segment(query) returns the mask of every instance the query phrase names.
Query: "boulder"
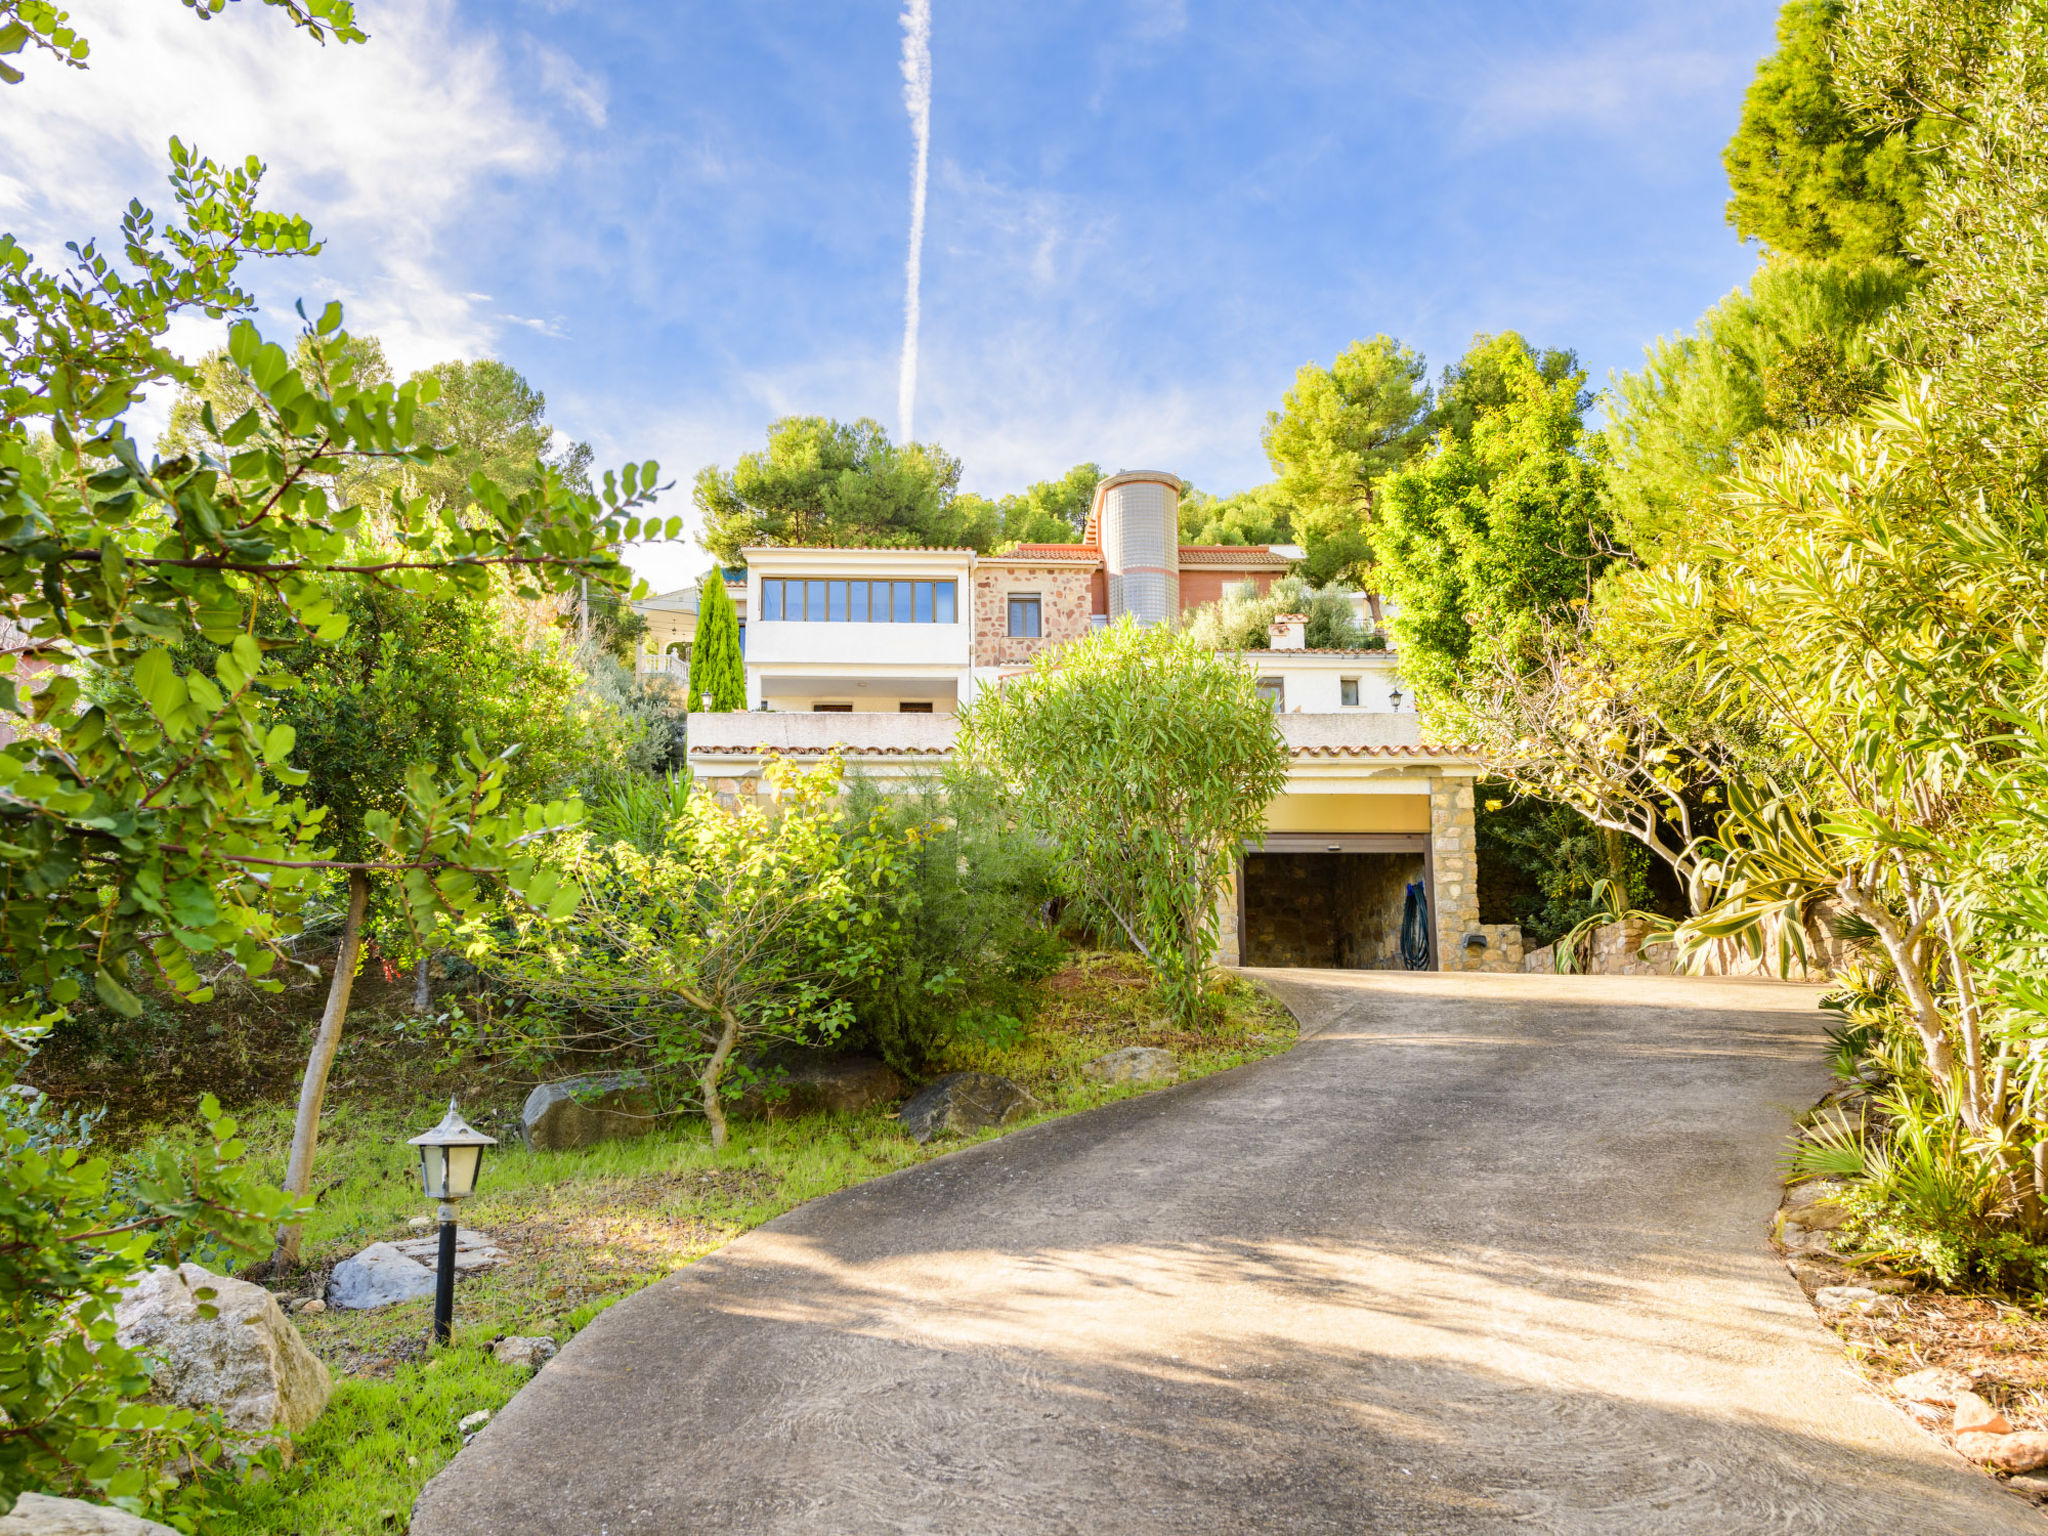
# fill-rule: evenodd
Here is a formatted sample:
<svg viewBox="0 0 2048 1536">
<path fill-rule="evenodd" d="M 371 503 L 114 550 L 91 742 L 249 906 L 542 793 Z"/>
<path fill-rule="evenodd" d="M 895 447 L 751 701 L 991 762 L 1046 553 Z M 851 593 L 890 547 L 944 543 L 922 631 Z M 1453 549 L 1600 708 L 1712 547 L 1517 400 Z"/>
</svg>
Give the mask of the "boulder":
<svg viewBox="0 0 2048 1536">
<path fill-rule="evenodd" d="M 311 1423 L 326 1404 L 333 1386 L 326 1368 L 310 1351 L 271 1293 L 258 1285 L 212 1274 L 195 1264 L 151 1269 L 116 1301 L 117 1342 L 151 1361 L 153 1398 L 183 1407 L 218 1409 L 230 1434 L 252 1444 L 275 1429 L 291 1435 Z M 202 1316 L 202 1304 L 213 1308 L 215 1316 Z M 203 1300 L 196 1292 L 210 1288 L 214 1294 Z"/>
<path fill-rule="evenodd" d="M 493 1357 L 499 1363 L 525 1366 L 537 1370 L 556 1354 L 558 1348 L 553 1338 L 541 1336 L 514 1336 L 498 1340 L 493 1349 Z"/>
<path fill-rule="evenodd" d="M 1833 1285 L 1820 1288 L 1813 1299 L 1820 1308 L 1837 1310 L 1851 1308 L 1878 1300 L 1879 1293 L 1866 1287 L 1858 1285 Z"/>
<path fill-rule="evenodd" d="M 107 1506 L 66 1498 L 55 1498 L 31 1491 L 20 1494 L 12 1512 L 0 1519 L 0 1536 L 178 1536 L 171 1528 Z"/>
<path fill-rule="evenodd" d="M 913 1139 L 923 1144 L 942 1134 L 965 1134 L 1010 1125 L 1042 1107 L 1036 1099 L 1014 1081 L 991 1073 L 968 1071 L 948 1074 L 935 1080 L 905 1104 L 897 1116 Z"/>
<path fill-rule="evenodd" d="M 2007 1487 L 2038 1502 L 2048 1500 L 2048 1478 L 2022 1475 L 2011 1477 L 2007 1483 Z"/>
<path fill-rule="evenodd" d="M 773 1121 L 819 1112 L 854 1112 L 898 1101 L 905 1091 L 901 1078 L 881 1060 L 860 1056 L 808 1056 L 759 1066 L 760 1080 L 749 1085 L 730 1112 L 734 1118 L 762 1118 Z"/>
<path fill-rule="evenodd" d="M 1957 1393 L 1974 1392 L 1975 1382 L 1971 1376 L 1947 1367 L 1931 1367 L 1894 1379 L 1892 1389 L 1908 1401 L 1950 1407 L 1956 1403 Z"/>
<path fill-rule="evenodd" d="M 1112 1084 L 1124 1084 L 1178 1081 L 1180 1074 L 1180 1066 L 1173 1052 L 1164 1049 L 1141 1047 L 1130 1047 L 1109 1053 L 1084 1065 L 1081 1074 L 1094 1081 Z"/>
<path fill-rule="evenodd" d="M 371 1309 L 433 1295 L 437 1284 L 434 1271 L 401 1252 L 393 1244 L 375 1243 L 335 1267 L 328 1281 L 327 1300 L 332 1306 L 352 1310 Z"/>
<path fill-rule="evenodd" d="M 642 1071 L 626 1071 L 587 1075 L 540 1084 L 530 1093 L 522 1109 L 522 1132 L 528 1148 L 535 1150 L 562 1150 L 639 1137 L 659 1124 L 660 1096 L 652 1079 Z"/>
<path fill-rule="evenodd" d="M 1955 1436 L 1955 1447 L 1965 1456 L 1992 1471 L 2025 1473 L 2048 1465 L 2048 1433 L 2036 1432 L 2005 1433 L 1967 1432 Z"/>
<path fill-rule="evenodd" d="M 503 1251 L 495 1246 L 487 1234 L 457 1226 L 455 1266 L 458 1277 L 480 1272 L 495 1266 L 505 1258 Z M 387 1245 L 406 1257 L 432 1270 L 437 1269 L 439 1258 L 439 1235 L 437 1231 L 432 1236 L 406 1240 Z"/>
</svg>

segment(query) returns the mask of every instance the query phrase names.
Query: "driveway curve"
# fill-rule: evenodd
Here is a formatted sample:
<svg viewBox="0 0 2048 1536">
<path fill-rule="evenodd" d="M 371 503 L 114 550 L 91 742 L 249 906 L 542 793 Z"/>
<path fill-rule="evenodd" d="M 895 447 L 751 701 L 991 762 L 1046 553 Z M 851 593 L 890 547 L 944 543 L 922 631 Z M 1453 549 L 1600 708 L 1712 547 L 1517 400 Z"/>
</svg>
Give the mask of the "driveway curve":
<svg viewBox="0 0 2048 1536">
<path fill-rule="evenodd" d="M 1744 1533 L 2042 1533 L 2042 1519 L 1859 1386 L 1763 1237 L 1778 1194 L 1772 1168 L 1792 1115 L 1826 1085 L 1812 989 L 1685 980 L 1299 972 L 1264 972 L 1302 1019 L 1304 1040 L 1285 1056 L 1007 1136 L 802 1207 L 610 1309 L 574 1340 L 421 1495 L 412 1536 L 706 1536 L 710 1533 L 1072 1533 Z"/>
</svg>

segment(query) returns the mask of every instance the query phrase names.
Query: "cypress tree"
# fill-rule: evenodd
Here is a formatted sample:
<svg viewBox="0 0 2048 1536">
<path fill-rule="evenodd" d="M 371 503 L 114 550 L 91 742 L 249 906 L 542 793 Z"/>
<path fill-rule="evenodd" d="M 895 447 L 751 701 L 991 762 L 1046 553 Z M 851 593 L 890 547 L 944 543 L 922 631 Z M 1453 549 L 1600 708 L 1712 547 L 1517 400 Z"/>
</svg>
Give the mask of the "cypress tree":
<svg viewBox="0 0 2048 1536">
<path fill-rule="evenodd" d="M 692 710 L 741 711 L 746 710 L 746 688 L 737 612 L 725 589 L 721 573 L 716 567 L 704 580 L 689 673 L 689 706 Z M 709 706 L 705 702 L 705 694 L 712 696 Z"/>
</svg>

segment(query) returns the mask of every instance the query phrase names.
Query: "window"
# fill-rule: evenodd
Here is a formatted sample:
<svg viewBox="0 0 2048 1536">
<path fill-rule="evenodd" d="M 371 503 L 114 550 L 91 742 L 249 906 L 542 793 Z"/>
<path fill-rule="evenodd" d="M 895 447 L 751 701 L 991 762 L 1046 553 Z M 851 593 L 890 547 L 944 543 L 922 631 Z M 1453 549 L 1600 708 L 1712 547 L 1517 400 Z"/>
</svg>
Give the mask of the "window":
<svg viewBox="0 0 2048 1536">
<path fill-rule="evenodd" d="M 1284 712 L 1284 679 L 1277 677 L 1261 677 L 1257 684 L 1257 691 L 1260 697 L 1268 699 L 1276 713 Z"/>
<path fill-rule="evenodd" d="M 812 712 L 852 712 L 852 705 L 848 703 L 814 703 L 811 707 Z"/>
<path fill-rule="evenodd" d="M 883 581 L 767 578 L 762 581 L 761 612 L 762 621 L 951 624 L 957 622 L 957 593 L 954 581 Z"/>
<path fill-rule="evenodd" d="M 931 714 L 935 711 L 932 701 L 922 701 L 904 700 L 899 702 L 898 708 L 900 713 L 916 714 Z"/>
<path fill-rule="evenodd" d="M 1008 634 L 1013 637 L 1041 637 L 1041 598 L 1035 594 L 1012 594 L 1008 600 Z"/>
<path fill-rule="evenodd" d="M 1340 683 L 1340 701 L 1343 706 L 1352 707 L 1359 705 L 1359 680 L 1355 678 L 1341 678 Z"/>
</svg>

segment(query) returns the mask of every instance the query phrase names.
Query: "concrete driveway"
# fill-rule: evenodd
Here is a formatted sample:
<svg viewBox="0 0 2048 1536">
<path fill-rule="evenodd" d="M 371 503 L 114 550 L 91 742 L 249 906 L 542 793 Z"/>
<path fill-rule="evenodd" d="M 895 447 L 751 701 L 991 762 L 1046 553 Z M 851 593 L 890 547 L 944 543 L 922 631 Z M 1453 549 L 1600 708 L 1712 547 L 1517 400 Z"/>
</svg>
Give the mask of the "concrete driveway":
<svg viewBox="0 0 2048 1536">
<path fill-rule="evenodd" d="M 1861 1389 L 1764 1240 L 1784 1131 L 1827 1082 L 1813 990 L 1759 984 L 1599 978 L 1268 972 L 1303 1021 L 1304 1041 L 1284 1057 L 1013 1135 L 803 1207 L 611 1309 L 575 1340 L 421 1496 L 412 1536 L 626 1536 L 630 1533 L 1337 1533 L 1875 1533 L 1904 1536 L 2044 1531 L 2043 1519 Z"/>
</svg>

